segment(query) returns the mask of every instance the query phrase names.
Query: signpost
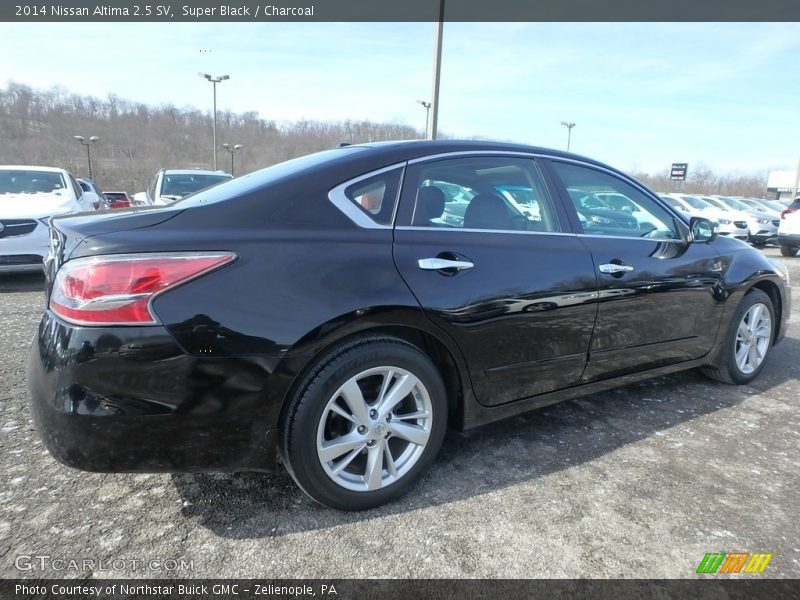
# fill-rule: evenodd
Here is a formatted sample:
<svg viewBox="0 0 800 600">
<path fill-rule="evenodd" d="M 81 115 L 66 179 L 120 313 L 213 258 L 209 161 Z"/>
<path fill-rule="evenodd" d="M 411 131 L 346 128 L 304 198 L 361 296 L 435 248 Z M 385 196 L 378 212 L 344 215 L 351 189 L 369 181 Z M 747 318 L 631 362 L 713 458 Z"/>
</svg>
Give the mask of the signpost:
<svg viewBox="0 0 800 600">
<path fill-rule="evenodd" d="M 671 167 L 670 174 L 670 179 L 684 181 L 686 178 L 688 167 L 688 163 L 673 163 Z"/>
</svg>

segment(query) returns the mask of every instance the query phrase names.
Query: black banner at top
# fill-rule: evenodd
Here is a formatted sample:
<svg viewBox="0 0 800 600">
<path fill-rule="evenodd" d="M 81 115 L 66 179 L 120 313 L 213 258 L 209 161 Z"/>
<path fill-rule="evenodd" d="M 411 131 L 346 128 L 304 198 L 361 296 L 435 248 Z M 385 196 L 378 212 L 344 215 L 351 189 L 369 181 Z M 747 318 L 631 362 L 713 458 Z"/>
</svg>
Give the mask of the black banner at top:
<svg viewBox="0 0 800 600">
<path fill-rule="evenodd" d="M 520 22 L 622 22 L 785 21 L 800 21 L 800 0 L 481 0 L 358 0 L 202 0 L 174 2 L 170 0 L 3 0 L 0 4 L 0 21 L 27 22 L 253 22 L 288 21 L 372 22 L 393 21 L 419 22 L 439 20 L 440 7 L 444 5 L 444 20 L 454 22 Z"/>
</svg>

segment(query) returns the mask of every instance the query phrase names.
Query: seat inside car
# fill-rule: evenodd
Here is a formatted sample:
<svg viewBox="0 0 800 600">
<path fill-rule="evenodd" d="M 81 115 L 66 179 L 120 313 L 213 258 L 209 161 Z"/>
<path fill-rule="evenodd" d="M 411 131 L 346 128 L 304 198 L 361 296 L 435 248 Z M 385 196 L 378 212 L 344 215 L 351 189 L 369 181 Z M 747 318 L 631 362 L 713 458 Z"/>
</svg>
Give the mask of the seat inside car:
<svg viewBox="0 0 800 600">
<path fill-rule="evenodd" d="M 469 229 L 510 230 L 515 228 L 511 222 L 508 209 L 503 199 L 496 195 L 489 193 L 481 193 L 473 197 L 466 209 L 464 216 L 463 227 Z"/>
<path fill-rule="evenodd" d="M 421 226 L 426 227 L 437 226 L 441 226 L 442 224 L 430 222 L 434 219 L 440 218 L 444 212 L 445 204 L 445 196 L 443 191 L 439 188 L 432 185 L 428 185 L 419 189 L 417 195 L 417 199 L 413 221 L 413 226 Z"/>
</svg>

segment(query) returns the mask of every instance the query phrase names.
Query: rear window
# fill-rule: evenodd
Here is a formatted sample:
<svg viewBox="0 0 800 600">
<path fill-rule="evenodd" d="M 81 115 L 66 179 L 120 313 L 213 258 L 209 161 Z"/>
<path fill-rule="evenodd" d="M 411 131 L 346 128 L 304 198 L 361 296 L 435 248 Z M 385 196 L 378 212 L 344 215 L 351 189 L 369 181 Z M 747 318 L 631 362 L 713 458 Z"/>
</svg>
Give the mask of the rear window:
<svg viewBox="0 0 800 600">
<path fill-rule="evenodd" d="M 356 207 L 362 211 L 375 222 L 382 225 L 391 225 L 393 220 L 395 206 L 396 206 L 402 173 L 402 168 L 398 168 L 380 173 L 354 183 L 345 189 L 345 195 Z"/>
<path fill-rule="evenodd" d="M 244 195 L 269 184 L 294 175 L 307 169 L 326 164 L 342 157 L 343 152 L 360 152 L 365 149 L 358 147 L 345 147 L 316 153 L 289 160 L 230 180 L 222 187 L 212 187 L 195 194 L 184 200 L 180 200 L 182 208 L 203 204 L 221 202 L 237 196 Z"/>
</svg>

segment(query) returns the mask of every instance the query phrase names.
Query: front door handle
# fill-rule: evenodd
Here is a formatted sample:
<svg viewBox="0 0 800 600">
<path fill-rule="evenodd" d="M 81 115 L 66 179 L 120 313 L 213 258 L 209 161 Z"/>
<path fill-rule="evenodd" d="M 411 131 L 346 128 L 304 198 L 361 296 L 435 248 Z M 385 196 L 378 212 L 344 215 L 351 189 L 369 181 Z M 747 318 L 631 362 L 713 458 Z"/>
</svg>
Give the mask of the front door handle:
<svg viewBox="0 0 800 600">
<path fill-rule="evenodd" d="M 471 261 L 465 260 L 451 260 L 437 257 L 435 258 L 426 258 L 418 260 L 418 265 L 420 269 L 427 270 L 437 270 L 452 269 L 458 271 L 470 269 L 474 267 L 474 265 Z"/>
<path fill-rule="evenodd" d="M 621 264 L 608 263 L 599 265 L 598 269 L 603 273 L 608 274 L 618 274 L 623 273 L 630 272 L 634 270 L 633 266 Z"/>
</svg>

